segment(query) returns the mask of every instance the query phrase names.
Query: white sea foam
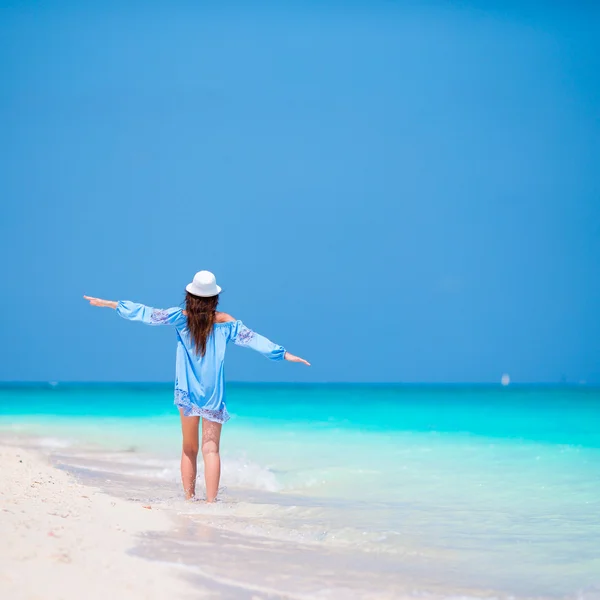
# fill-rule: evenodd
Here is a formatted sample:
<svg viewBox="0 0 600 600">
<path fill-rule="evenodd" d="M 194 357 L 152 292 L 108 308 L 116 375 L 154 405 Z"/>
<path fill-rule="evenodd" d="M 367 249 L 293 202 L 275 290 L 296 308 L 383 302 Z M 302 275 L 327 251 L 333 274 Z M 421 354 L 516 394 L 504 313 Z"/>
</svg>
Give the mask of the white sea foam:
<svg viewBox="0 0 600 600">
<path fill-rule="evenodd" d="M 113 473 L 123 476 L 131 476 L 153 480 L 159 480 L 172 482 L 178 486 L 180 478 L 180 471 L 179 460 L 155 458 L 133 452 L 121 452 L 91 451 L 73 447 L 66 453 L 62 452 L 56 455 L 64 463 L 77 468 L 102 473 Z M 248 459 L 244 457 L 231 457 L 226 455 L 222 458 L 223 468 L 223 475 L 222 482 L 224 486 L 269 492 L 277 492 L 283 489 L 283 485 L 278 481 L 276 476 L 270 469 Z M 39 441 L 49 450 L 57 450 L 70 448 L 71 444 L 52 438 L 45 438 Z M 199 480 L 203 480 L 203 463 L 199 457 Z"/>
<path fill-rule="evenodd" d="M 231 486 L 247 488 L 272 492 L 280 491 L 283 487 L 274 474 L 269 468 L 264 467 L 245 458 L 226 458 L 223 462 L 223 468 L 226 473 L 223 479 L 224 483 Z"/>
<path fill-rule="evenodd" d="M 67 439 L 62 438 L 48 437 L 38 438 L 37 443 L 41 448 L 54 449 L 60 449 L 67 448 L 73 445 L 73 442 Z"/>
</svg>

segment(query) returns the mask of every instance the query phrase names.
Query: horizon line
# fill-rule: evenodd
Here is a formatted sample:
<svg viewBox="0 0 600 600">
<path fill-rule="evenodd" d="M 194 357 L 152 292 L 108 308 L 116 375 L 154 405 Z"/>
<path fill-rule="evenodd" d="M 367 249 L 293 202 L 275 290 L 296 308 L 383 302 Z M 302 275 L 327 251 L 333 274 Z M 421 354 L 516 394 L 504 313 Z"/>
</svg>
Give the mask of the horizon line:
<svg viewBox="0 0 600 600">
<path fill-rule="evenodd" d="M 531 381 L 503 383 L 499 382 L 434 382 L 400 381 L 360 382 L 345 381 L 307 382 L 295 382 L 283 381 L 279 382 L 267 381 L 250 381 L 236 380 L 227 382 L 227 385 L 262 386 L 311 387 L 337 386 L 352 387 L 365 387 L 369 386 L 376 387 L 487 387 L 502 388 L 525 387 L 552 387 L 585 388 L 589 389 L 600 388 L 600 383 L 590 383 L 586 381 L 574 382 L 539 382 Z M 6 380 L 0 382 L 0 388 L 19 387 L 40 387 L 47 388 L 83 386 L 128 387 L 165 387 L 174 385 L 172 381 L 80 381 L 76 380 L 58 381 L 32 381 Z"/>
</svg>

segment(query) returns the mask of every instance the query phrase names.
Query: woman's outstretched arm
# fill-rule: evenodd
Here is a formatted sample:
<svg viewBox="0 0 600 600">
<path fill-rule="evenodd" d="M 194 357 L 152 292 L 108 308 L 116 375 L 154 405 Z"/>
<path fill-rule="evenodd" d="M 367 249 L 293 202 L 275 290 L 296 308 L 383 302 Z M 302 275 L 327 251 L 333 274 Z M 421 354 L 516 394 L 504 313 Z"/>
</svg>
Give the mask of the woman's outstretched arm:
<svg viewBox="0 0 600 600">
<path fill-rule="evenodd" d="M 231 339 L 236 345 L 250 348 L 260 353 L 264 356 L 272 360 L 285 360 L 310 366 L 309 362 L 288 352 L 281 346 L 274 343 L 245 326 L 241 321 L 237 321 L 228 315 L 224 315 L 224 321 L 230 320 L 235 322 L 232 332 Z"/>
<path fill-rule="evenodd" d="M 158 309 L 141 304 L 128 301 L 110 301 L 92 297 L 84 296 L 85 299 L 89 301 L 92 306 L 106 307 L 116 309 L 118 315 L 126 320 L 136 321 L 155 326 L 160 325 L 175 325 L 180 324 L 182 320 L 186 320 L 180 307 L 176 307 L 167 309 Z"/>
</svg>

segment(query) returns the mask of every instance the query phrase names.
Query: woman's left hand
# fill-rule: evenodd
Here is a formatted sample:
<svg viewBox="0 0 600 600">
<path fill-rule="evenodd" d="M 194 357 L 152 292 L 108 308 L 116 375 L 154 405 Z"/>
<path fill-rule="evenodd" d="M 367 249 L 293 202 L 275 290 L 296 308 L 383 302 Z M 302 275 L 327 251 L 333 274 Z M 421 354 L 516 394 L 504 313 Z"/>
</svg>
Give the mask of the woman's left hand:
<svg viewBox="0 0 600 600">
<path fill-rule="evenodd" d="M 90 305 L 100 307 L 106 307 L 116 309 L 118 302 L 105 300 L 98 298 L 83 295 L 84 299 L 89 301 Z"/>
</svg>

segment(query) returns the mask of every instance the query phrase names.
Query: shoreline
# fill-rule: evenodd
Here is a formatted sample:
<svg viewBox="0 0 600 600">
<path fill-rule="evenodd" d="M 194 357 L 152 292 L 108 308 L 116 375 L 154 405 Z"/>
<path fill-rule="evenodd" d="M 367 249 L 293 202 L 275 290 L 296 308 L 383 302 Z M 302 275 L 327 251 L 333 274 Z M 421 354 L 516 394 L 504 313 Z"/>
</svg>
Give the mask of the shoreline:
<svg viewBox="0 0 600 600">
<path fill-rule="evenodd" d="M 252 521 L 273 508 L 256 497 L 249 502 L 237 500 L 209 505 L 198 503 L 175 505 L 159 496 L 172 484 L 152 489 L 145 487 L 148 482 L 133 476 L 74 467 L 34 446 L 38 436 L 22 437 L 0 440 L 0 468 L 6 482 L 0 491 L 0 534 L 5 542 L 0 549 L 0 597 L 12 600 L 102 600 L 147 600 L 211 598 L 257 600 L 311 600 L 325 596 L 334 600 L 409 600 L 416 597 L 410 591 L 418 588 L 408 573 L 380 575 L 385 581 L 376 582 L 369 577 L 385 556 L 377 554 L 357 554 L 349 548 L 331 548 L 303 539 L 301 525 L 292 529 L 299 539 L 280 538 L 274 529 L 267 538 L 264 531 L 252 530 Z M 428 598 L 440 600 L 448 596 L 443 591 L 430 588 Z M 465 589 L 461 597 L 476 600 L 488 598 L 488 594 L 471 594 Z M 253 507 L 249 515 L 237 515 L 236 506 Z M 226 525 L 230 519 L 241 522 L 241 529 Z M 357 574 L 347 572 L 348 564 L 353 564 Z M 365 568 L 366 582 L 360 573 Z"/>
<path fill-rule="evenodd" d="M 135 548 L 149 536 L 173 530 L 177 525 L 168 514 L 160 509 L 110 496 L 94 488 L 81 484 L 70 474 L 53 466 L 41 453 L 2 443 L 0 447 L 0 471 L 3 475 L 3 484 L 0 490 L 0 533 L 4 541 L 0 546 L 0 597 L 16 600 L 52 600 L 124 598 L 138 600 L 188 597 L 193 588 L 177 573 L 177 568 L 136 555 Z M 193 596 L 200 597 L 201 591 L 196 588 Z"/>
</svg>

